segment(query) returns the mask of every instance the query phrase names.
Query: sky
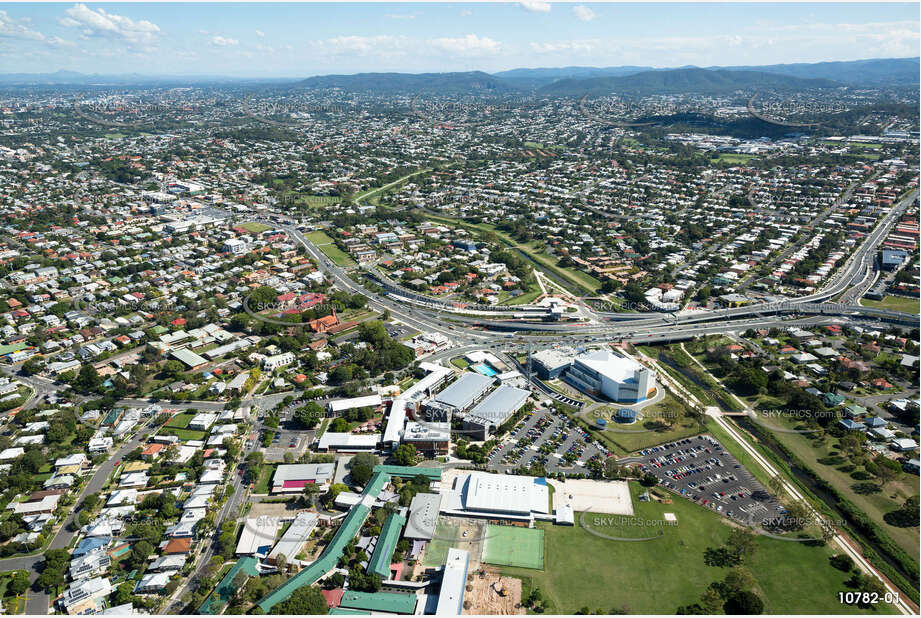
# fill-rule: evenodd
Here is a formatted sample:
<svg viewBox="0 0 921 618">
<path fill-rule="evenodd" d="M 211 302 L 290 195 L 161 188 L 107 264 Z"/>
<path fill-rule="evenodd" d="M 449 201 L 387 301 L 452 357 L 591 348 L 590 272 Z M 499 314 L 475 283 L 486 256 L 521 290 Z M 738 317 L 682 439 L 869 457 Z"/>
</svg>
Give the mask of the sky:
<svg viewBox="0 0 921 618">
<path fill-rule="evenodd" d="M 103 74 L 136 73 L 151 75 L 220 75 L 240 77 L 304 77 L 323 74 L 390 71 L 411 72 L 498 71 L 521 67 L 600 66 L 642 65 L 655 67 L 749 65 L 919 56 L 919 8 L 917 3 L 793 3 L 759 4 L 651 3 L 647 4 L 527 1 L 518 3 L 369 3 L 313 4 L 177 3 L 0 3 L 0 73 L 43 73 L 64 70 Z"/>
</svg>

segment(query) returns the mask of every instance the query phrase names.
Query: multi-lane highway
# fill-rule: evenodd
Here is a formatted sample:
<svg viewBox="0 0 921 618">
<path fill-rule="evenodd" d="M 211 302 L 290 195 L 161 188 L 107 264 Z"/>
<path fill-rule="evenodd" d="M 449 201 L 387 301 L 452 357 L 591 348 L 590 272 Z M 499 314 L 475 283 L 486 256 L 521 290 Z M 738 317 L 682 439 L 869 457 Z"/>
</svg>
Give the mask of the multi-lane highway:
<svg viewBox="0 0 921 618">
<path fill-rule="evenodd" d="M 691 312 L 675 315 L 654 312 L 640 313 L 616 313 L 592 312 L 593 321 L 582 323 L 529 322 L 510 320 L 501 312 L 494 317 L 478 312 L 475 316 L 439 310 L 416 303 L 409 297 L 382 296 L 368 290 L 360 283 L 352 279 L 346 271 L 336 265 L 298 230 L 291 226 L 280 226 L 302 245 L 337 286 L 352 293 L 364 293 L 375 308 L 388 309 L 393 317 L 417 329 L 440 332 L 460 343 L 484 341 L 498 335 L 485 333 L 482 328 L 510 331 L 551 331 L 558 337 L 575 338 L 590 334 L 630 340 L 657 335 L 662 327 L 668 328 L 674 337 L 679 333 L 679 326 L 707 322 L 723 323 L 772 315 L 777 316 L 805 314 L 864 318 L 913 323 L 915 317 L 897 312 L 853 305 L 874 277 L 874 260 L 875 252 L 907 207 L 919 194 L 914 190 L 889 211 L 840 268 L 832 276 L 822 289 L 810 295 L 773 303 L 755 303 L 741 307 Z M 842 303 L 826 303 L 841 294 Z"/>
</svg>

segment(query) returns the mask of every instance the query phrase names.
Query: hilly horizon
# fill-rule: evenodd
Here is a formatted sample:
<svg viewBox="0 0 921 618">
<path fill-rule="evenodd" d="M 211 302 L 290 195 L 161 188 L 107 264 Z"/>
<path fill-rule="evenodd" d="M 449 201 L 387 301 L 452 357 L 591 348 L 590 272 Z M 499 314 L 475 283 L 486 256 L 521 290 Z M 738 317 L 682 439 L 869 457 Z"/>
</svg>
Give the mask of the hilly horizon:
<svg viewBox="0 0 921 618">
<path fill-rule="evenodd" d="M 338 89 L 355 92 L 375 92 L 383 94 L 455 94 L 478 93 L 505 94 L 532 92 L 556 96 L 567 96 L 613 92 L 637 95 L 674 92 L 716 93 L 739 88 L 762 86 L 774 88 L 815 88 L 842 86 L 905 86 L 919 84 L 919 57 L 749 66 L 655 68 L 635 65 L 604 67 L 567 66 L 563 67 L 518 68 L 492 73 L 477 71 L 432 73 L 378 72 L 315 75 L 304 79 L 235 77 L 215 75 L 148 75 L 135 72 L 109 75 L 83 73 L 65 70 L 44 74 L 22 73 L 0 74 L 0 85 L 119 85 L 212 82 L 241 82 L 286 83 L 309 89 Z"/>
<path fill-rule="evenodd" d="M 558 96 L 572 96 L 616 94 L 640 96 L 658 94 L 692 93 L 697 94 L 723 94 L 737 90 L 754 88 L 795 89 L 831 88 L 841 86 L 840 82 L 824 79 L 809 79 L 758 71 L 737 71 L 691 68 L 660 71 L 647 71 L 624 76 L 609 76 L 580 79 L 561 79 L 538 89 L 539 94 Z"/>
</svg>

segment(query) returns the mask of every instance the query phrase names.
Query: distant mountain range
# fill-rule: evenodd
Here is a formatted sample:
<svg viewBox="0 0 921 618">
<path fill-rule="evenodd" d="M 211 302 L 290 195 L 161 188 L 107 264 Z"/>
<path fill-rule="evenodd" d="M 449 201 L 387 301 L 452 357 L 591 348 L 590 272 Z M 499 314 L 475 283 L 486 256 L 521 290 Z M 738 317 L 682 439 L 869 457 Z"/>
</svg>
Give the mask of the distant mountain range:
<svg viewBox="0 0 921 618">
<path fill-rule="evenodd" d="M 611 93 L 639 96 L 643 95 L 688 93 L 699 94 L 722 94 L 742 89 L 767 89 L 798 90 L 837 87 L 841 83 L 826 79 L 808 79 L 759 71 L 717 70 L 690 68 L 659 71 L 647 71 L 619 77 L 594 77 L 583 79 L 561 79 L 539 88 L 538 94 L 561 96 L 603 95 Z"/>
<path fill-rule="evenodd" d="M 827 79 L 850 85 L 911 85 L 919 83 L 919 58 L 904 58 L 900 59 L 878 59 L 832 62 L 746 66 L 718 66 L 702 67 L 708 70 L 764 72 L 808 79 Z M 499 77 L 522 81 L 528 81 L 539 87 L 564 79 L 579 79 L 626 76 L 650 71 L 663 72 L 701 68 L 692 66 L 662 69 L 656 69 L 652 67 L 623 66 L 606 68 L 584 67 L 517 69 L 495 73 Z"/>
<path fill-rule="evenodd" d="M 534 92 L 550 96 L 568 96 L 599 95 L 614 93 L 637 96 L 680 93 L 721 94 L 741 89 L 762 89 L 796 90 L 850 86 L 907 86 L 919 83 L 919 58 L 763 66 L 655 69 L 650 67 L 632 66 L 598 68 L 594 67 L 580 67 L 517 69 L 491 74 L 481 72 L 412 74 L 398 73 L 371 73 L 310 77 L 298 85 L 310 89 L 336 88 L 352 92 L 375 92 L 383 94 L 450 94 Z"/>
<path fill-rule="evenodd" d="M 603 95 L 613 93 L 636 96 L 673 93 L 719 94 L 741 89 L 782 89 L 827 88 L 843 86 L 872 87 L 909 87 L 918 85 L 921 66 L 917 58 L 909 58 L 753 66 L 656 68 L 640 66 L 598 67 L 520 68 L 491 74 L 479 71 L 440 73 L 368 73 L 315 76 L 299 81 L 281 79 L 235 78 L 220 76 L 154 76 L 138 74 L 102 75 L 62 71 L 46 74 L 13 73 L 0 75 L 0 85 L 67 85 L 80 86 L 181 84 L 185 85 L 229 83 L 285 84 L 307 89 L 339 89 L 350 92 L 414 95 L 447 94 L 451 95 L 536 93 L 551 96 Z"/>
<path fill-rule="evenodd" d="M 919 84 L 919 58 L 905 58 L 903 59 L 876 59 L 840 62 L 825 62 L 810 64 L 783 64 L 754 67 L 723 67 L 727 70 L 755 70 L 803 78 L 817 78 L 834 80 L 851 85 L 873 85 L 877 86 L 914 85 Z"/>
<path fill-rule="evenodd" d="M 329 75 L 312 77 L 300 82 L 300 86 L 309 89 L 328 89 L 337 88 L 345 91 L 360 92 L 373 92 L 383 94 L 417 94 L 421 95 L 483 93 L 500 94 L 516 92 L 520 89 L 502 78 L 483 72 L 475 71 L 458 73 L 429 73 L 417 74 L 395 73 L 365 73 L 350 75 Z"/>
</svg>

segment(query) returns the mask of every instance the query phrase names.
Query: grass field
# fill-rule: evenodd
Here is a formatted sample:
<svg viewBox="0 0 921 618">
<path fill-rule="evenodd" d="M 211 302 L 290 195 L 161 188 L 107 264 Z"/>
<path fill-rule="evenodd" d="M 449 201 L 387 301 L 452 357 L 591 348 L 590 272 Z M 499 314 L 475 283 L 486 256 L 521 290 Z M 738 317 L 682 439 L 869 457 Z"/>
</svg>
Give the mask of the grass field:
<svg viewBox="0 0 921 618">
<path fill-rule="evenodd" d="M 755 157 L 754 155 L 735 153 L 721 153 L 715 160 L 719 162 L 734 163 L 746 163 Z"/>
<path fill-rule="evenodd" d="M 485 556 L 483 561 L 490 564 L 543 570 L 544 566 L 544 529 L 533 529 L 514 526 L 488 525 L 485 543 Z"/>
<path fill-rule="evenodd" d="M 917 315 L 921 309 L 921 299 L 902 296 L 887 295 L 881 301 L 877 301 L 864 298 L 860 300 L 860 304 L 867 307 L 883 308 Z"/>
<path fill-rule="evenodd" d="M 267 230 L 271 229 L 271 227 L 267 225 L 257 222 L 248 222 L 239 226 L 241 227 L 249 232 L 254 234 L 258 234 Z"/>
<path fill-rule="evenodd" d="M 609 421 L 608 428 L 602 432 L 605 437 L 622 448 L 626 454 L 648 447 L 698 434 L 704 432 L 705 428 L 693 417 L 685 416 L 675 419 L 670 429 L 662 431 L 650 430 L 645 423 L 651 423 L 659 413 L 665 409 L 665 400 L 643 410 L 644 419 L 633 424 L 618 424 L 610 421 L 610 414 L 602 410 L 601 415 Z M 596 417 L 594 411 L 585 416 L 586 420 L 593 423 Z M 673 398 L 667 393 L 666 399 Z M 609 410 L 617 410 L 614 406 Z"/>
<path fill-rule="evenodd" d="M 183 429 L 187 427 L 189 423 L 195 415 L 190 413 L 182 413 L 174 416 L 165 424 L 165 427 L 179 428 Z"/>
<path fill-rule="evenodd" d="M 334 242 L 325 232 L 319 230 L 307 234 L 306 238 L 313 243 L 328 257 L 339 266 L 346 267 L 356 265 L 353 259 L 348 255 L 337 247 Z"/>
<path fill-rule="evenodd" d="M 537 524 L 545 533 L 545 572 L 504 566 L 503 574 L 524 578 L 527 588 L 539 587 L 551 604 L 546 613 L 574 613 L 584 606 L 605 613 L 620 611 L 638 614 L 673 614 L 679 606 L 697 602 L 708 585 L 725 577 L 729 570 L 704 564 L 704 550 L 721 546 L 730 533 L 730 527 L 721 516 L 687 501 L 675 498 L 671 504 L 634 501 L 635 517 L 585 514 L 586 526 L 604 535 L 631 539 L 655 537 L 648 541 L 618 541 L 593 535 L 579 525 L 579 512 L 575 526 L 558 526 L 544 522 Z M 828 560 L 832 552 L 827 548 L 760 537 L 748 567 L 757 582 L 755 590 L 765 602 L 765 613 L 827 614 L 869 613 L 838 603 L 837 593 L 848 589 L 843 585 L 849 576 L 830 567 Z M 664 525 L 664 513 L 673 513 L 677 519 L 677 525 Z M 635 497 L 642 489 L 633 483 L 631 489 Z M 887 608 L 881 607 L 877 611 L 883 614 Z"/>
<path fill-rule="evenodd" d="M 437 567 L 445 564 L 448 550 L 452 547 L 454 543 L 447 539 L 460 539 L 459 527 L 455 526 L 442 521 L 439 521 L 436 527 L 435 537 L 429 542 L 424 554 L 423 564 L 428 567 L 432 566 Z"/>
<path fill-rule="evenodd" d="M 265 464 L 266 465 L 261 466 L 259 476 L 254 485 L 253 493 L 258 494 L 268 494 L 270 489 L 270 483 L 275 470 L 277 466 Z"/>
<path fill-rule="evenodd" d="M 183 441 L 194 440 L 203 440 L 207 434 L 206 432 L 173 427 L 164 426 L 159 432 L 160 435 L 175 435 Z"/>
<path fill-rule="evenodd" d="M 809 467 L 834 487 L 846 498 L 852 502 L 866 514 L 915 560 L 919 560 L 918 528 L 902 528 L 890 525 L 883 520 L 884 513 L 898 509 L 910 495 L 919 496 L 917 477 L 903 472 L 885 487 L 883 491 L 867 495 L 856 492 L 852 488 L 858 481 L 837 466 L 821 464 L 817 460 L 831 455 L 837 440 L 829 437 L 820 446 L 814 445 L 810 435 L 775 432 L 775 438 L 789 449 Z M 781 422 L 783 418 L 770 421 L 774 423 Z"/>
<path fill-rule="evenodd" d="M 871 149 L 878 149 L 882 148 L 882 144 L 878 143 L 849 142 L 841 142 L 827 141 L 823 144 L 831 146 L 841 146 L 845 145 L 849 148 L 862 150 Z"/>
<path fill-rule="evenodd" d="M 524 293 L 518 296 L 509 298 L 498 303 L 504 305 L 521 305 L 528 304 L 534 301 L 541 293 L 539 288 Z"/>
</svg>

